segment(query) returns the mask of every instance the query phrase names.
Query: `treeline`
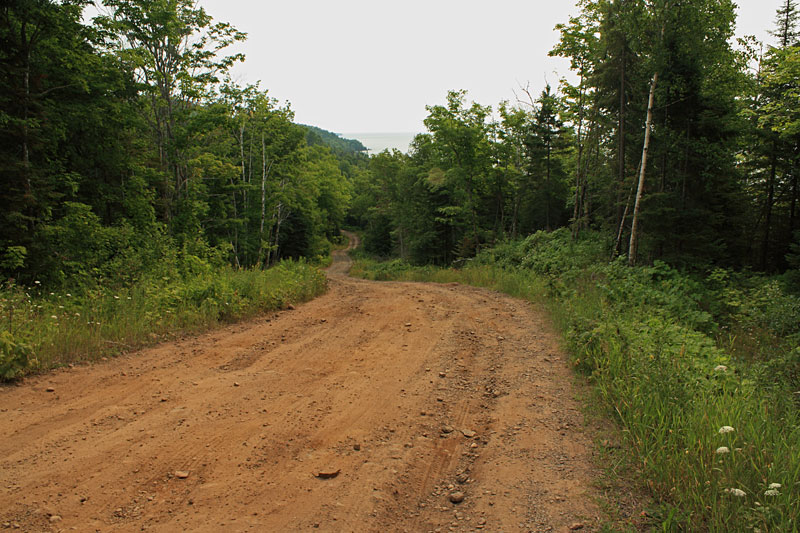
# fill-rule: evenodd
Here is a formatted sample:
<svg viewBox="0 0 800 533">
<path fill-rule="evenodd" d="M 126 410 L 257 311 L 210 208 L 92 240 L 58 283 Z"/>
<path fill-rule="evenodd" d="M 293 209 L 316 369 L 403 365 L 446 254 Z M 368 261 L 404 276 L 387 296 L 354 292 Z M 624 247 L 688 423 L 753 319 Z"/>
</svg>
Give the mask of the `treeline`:
<svg viewBox="0 0 800 533">
<path fill-rule="evenodd" d="M 267 267 L 282 258 L 325 256 L 345 217 L 353 187 L 342 171 L 351 165 L 336 157 L 324 143 L 307 141 L 309 130 L 293 123 L 292 109 L 273 100 L 258 84 L 242 86 L 230 80 L 229 71 L 244 56 L 225 53 L 228 46 L 246 37 L 228 24 L 216 22 L 191 0 L 105 0 L 101 15 L 89 24 L 83 23 L 84 0 L 11 0 L 0 7 L 0 275 L 31 286 L 35 280 L 51 287 L 85 285 L 99 281 L 127 284 L 163 262 L 226 264 L 244 267 Z"/>
<path fill-rule="evenodd" d="M 427 132 L 415 138 L 410 155 L 384 152 L 370 160 L 370 176 L 358 185 L 351 216 L 366 228 L 365 244 L 372 253 L 396 254 L 419 263 L 452 263 L 494 243 L 538 230 L 569 226 L 574 233 L 593 228 L 612 236 L 613 254 L 629 255 L 629 262 L 663 260 L 680 267 L 705 268 L 715 265 L 777 271 L 800 267 L 800 223 L 798 177 L 800 170 L 800 50 L 797 27 L 800 15 L 793 0 L 781 0 L 774 33 L 775 42 L 765 48 L 751 38 L 732 43 L 736 9 L 731 1 L 695 0 L 688 2 L 625 0 L 582 0 L 580 14 L 557 27 L 562 37 L 550 54 L 568 58 L 578 82 L 562 81 L 558 90 L 548 87 L 536 95 L 523 88 L 515 102 L 502 102 L 496 110 L 468 101 L 466 92 L 449 92 L 446 104 L 428 107 Z"/>
</svg>

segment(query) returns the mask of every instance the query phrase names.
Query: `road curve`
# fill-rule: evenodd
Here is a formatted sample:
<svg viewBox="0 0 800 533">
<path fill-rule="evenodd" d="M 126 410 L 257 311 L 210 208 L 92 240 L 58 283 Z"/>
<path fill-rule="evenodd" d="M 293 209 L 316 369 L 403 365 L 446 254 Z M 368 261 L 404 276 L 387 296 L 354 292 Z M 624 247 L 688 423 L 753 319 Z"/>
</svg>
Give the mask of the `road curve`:
<svg viewBox="0 0 800 533">
<path fill-rule="evenodd" d="M 568 531 L 571 526 L 593 531 L 598 515 L 590 430 L 584 425 L 567 361 L 547 320 L 527 303 L 494 292 L 457 285 L 370 282 L 346 278 L 347 255 L 340 255 L 329 271 L 330 292 L 307 304 L 194 337 L 167 343 L 95 365 L 57 371 L 0 389 L 0 523 L 26 531 L 404 531 Z"/>
</svg>

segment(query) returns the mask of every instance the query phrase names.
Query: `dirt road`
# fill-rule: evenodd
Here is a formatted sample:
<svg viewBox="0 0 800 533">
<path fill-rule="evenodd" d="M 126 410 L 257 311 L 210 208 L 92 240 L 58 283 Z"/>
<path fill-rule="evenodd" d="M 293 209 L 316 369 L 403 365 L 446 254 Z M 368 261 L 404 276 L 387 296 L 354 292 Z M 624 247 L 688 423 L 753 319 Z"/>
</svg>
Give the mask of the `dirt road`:
<svg viewBox="0 0 800 533">
<path fill-rule="evenodd" d="M 92 366 L 59 371 L 0 389 L 0 526 L 27 531 L 411 531 L 592 531 L 597 513 L 590 437 L 583 425 L 566 361 L 547 322 L 527 304 L 503 295 L 464 286 L 369 282 L 346 278 L 347 258 L 340 253 L 330 272 L 330 292 L 308 304 L 185 340 L 168 343 Z"/>
</svg>

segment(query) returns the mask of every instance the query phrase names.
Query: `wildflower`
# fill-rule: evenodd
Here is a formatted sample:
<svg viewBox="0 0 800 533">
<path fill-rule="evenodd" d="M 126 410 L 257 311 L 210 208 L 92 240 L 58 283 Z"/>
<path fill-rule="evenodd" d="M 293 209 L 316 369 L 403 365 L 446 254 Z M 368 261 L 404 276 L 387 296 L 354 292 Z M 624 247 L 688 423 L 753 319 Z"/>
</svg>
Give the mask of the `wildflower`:
<svg viewBox="0 0 800 533">
<path fill-rule="evenodd" d="M 719 365 L 714 368 L 714 370 L 717 372 L 726 372 L 728 368 L 724 365 Z"/>
<path fill-rule="evenodd" d="M 67 298 L 68 297 L 71 297 L 71 294 L 70 293 L 66 293 Z"/>
<path fill-rule="evenodd" d="M 746 496 L 746 494 L 743 490 L 736 488 L 727 488 L 729 489 L 724 489 L 724 492 L 732 495 L 733 496 L 741 498 Z"/>
<path fill-rule="evenodd" d="M 59 305 L 58 308 L 60 309 L 64 309 L 64 306 L 63 305 Z"/>
<path fill-rule="evenodd" d="M 41 285 L 41 282 L 37 280 L 33 282 L 37 285 Z"/>
<path fill-rule="evenodd" d="M 782 485 L 779 483 L 772 483 L 767 487 L 771 490 L 776 490 L 782 488 Z"/>
<path fill-rule="evenodd" d="M 770 490 L 765 491 L 764 495 L 769 497 L 772 496 L 780 496 L 781 493 L 777 490 L 773 489 L 768 489 Z"/>
<path fill-rule="evenodd" d="M 119 296 L 115 295 L 114 294 L 114 299 L 119 300 Z"/>
<path fill-rule="evenodd" d="M 719 434 L 725 434 L 734 432 L 735 430 L 733 427 L 729 426 L 723 426 L 718 430 Z"/>
<path fill-rule="evenodd" d="M 730 453 L 730 449 L 729 448 L 725 446 L 722 446 L 718 448 L 715 453 L 718 454 L 723 455 L 721 454 L 726 454 Z"/>
<path fill-rule="evenodd" d="M 52 320 L 53 319 L 57 319 L 58 317 L 55 315 L 51 315 Z"/>
<path fill-rule="evenodd" d="M 50 295 L 53 296 L 56 294 L 54 292 L 50 292 Z"/>
<path fill-rule="evenodd" d="M 75 315 L 76 317 L 80 317 L 80 313 L 76 312 Z"/>
</svg>

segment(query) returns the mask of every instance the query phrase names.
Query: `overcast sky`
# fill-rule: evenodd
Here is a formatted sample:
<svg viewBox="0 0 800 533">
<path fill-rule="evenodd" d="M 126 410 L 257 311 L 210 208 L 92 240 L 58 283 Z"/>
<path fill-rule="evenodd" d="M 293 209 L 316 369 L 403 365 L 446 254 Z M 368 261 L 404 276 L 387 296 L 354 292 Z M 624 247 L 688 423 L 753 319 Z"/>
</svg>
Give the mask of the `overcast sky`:
<svg viewBox="0 0 800 533">
<path fill-rule="evenodd" d="M 553 27 L 578 12 L 573 0 L 410 0 L 399 2 L 380 0 L 304 0 L 280 1 L 232 0 L 199 0 L 213 19 L 229 22 L 249 35 L 247 42 L 236 47 L 248 56 L 245 63 L 235 68 L 235 77 L 241 84 L 260 80 L 273 98 L 291 102 L 297 121 L 341 133 L 364 132 L 422 132 L 426 105 L 442 103 L 448 89 L 467 89 L 471 100 L 494 106 L 503 99 L 514 99 L 514 90 L 528 83 L 534 93 L 539 93 L 546 80 L 555 87 L 568 70 L 567 61 L 546 55 L 559 38 Z M 770 29 L 780 0 L 740 0 L 737 35 L 751 34 L 770 42 L 765 30 Z"/>
</svg>

